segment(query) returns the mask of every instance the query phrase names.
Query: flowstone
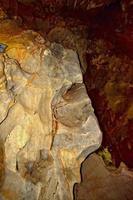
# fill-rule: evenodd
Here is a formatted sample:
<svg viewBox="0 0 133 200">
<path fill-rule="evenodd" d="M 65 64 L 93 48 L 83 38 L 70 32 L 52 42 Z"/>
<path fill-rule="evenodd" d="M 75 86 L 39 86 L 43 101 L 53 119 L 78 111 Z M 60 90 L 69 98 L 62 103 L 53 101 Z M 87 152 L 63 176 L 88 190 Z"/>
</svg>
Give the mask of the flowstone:
<svg viewBox="0 0 133 200">
<path fill-rule="evenodd" d="M 80 182 L 80 168 L 81 164 L 88 155 L 99 147 L 102 139 L 102 135 L 89 98 L 85 88 L 77 54 L 73 50 L 65 49 L 59 44 L 53 43 L 47 46 L 44 39 L 36 33 L 31 31 L 25 31 L 11 37 L 9 41 L 7 36 L 6 43 L 8 46 L 5 53 L 0 53 L 0 140 L 3 156 L 1 160 L 3 165 L 1 175 L 2 184 L 0 192 L 0 198 L 4 200 L 73 200 L 73 187 L 75 183 Z"/>
</svg>

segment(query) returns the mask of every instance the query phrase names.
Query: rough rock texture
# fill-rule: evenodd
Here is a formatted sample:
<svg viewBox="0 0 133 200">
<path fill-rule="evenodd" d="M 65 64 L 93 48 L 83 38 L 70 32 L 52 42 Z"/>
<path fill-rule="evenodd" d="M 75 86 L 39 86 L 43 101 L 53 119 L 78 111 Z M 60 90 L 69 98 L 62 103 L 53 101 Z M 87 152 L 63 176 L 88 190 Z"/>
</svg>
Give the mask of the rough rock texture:
<svg viewBox="0 0 133 200">
<path fill-rule="evenodd" d="M 7 0 L 6 2 L 3 0 L 1 0 L 1 4 L 5 7 L 7 8 L 5 9 L 13 8 L 14 12 L 18 10 L 20 6 L 28 6 L 30 5 L 31 7 L 35 5 L 38 7 L 34 9 L 37 10 L 38 10 L 39 7 L 40 11 L 42 11 L 44 9 L 45 12 L 52 12 L 50 13 L 58 12 L 63 8 L 65 7 L 71 9 L 82 9 L 86 11 L 97 8 L 105 6 L 111 4 L 109 3 L 116 1 L 114 0 Z"/>
<path fill-rule="evenodd" d="M 5 52 L 0 54 L 0 126 L 1 172 L 0 176 L 1 182 L 0 198 L 4 200 L 69 200 L 73 199 L 73 184 L 80 181 L 80 167 L 81 163 L 88 155 L 99 147 L 101 143 L 102 136 L 88 96 L 83 82 L 82 75 L 77 54 L 73 50 L 65 49 L 60 45 L 55 43 L 49 44 L 45 44 L 45 40 L 37 33 L 30 31 L 21 31 L 13 21 L 5 20 L 0 23 L 0 41 L 8 46 Z"/>
<path fill-rule="evenodd" d="M 90 55 L 88 55 L 88 60 L 89 65 L 84 79 L 88 90 L 89 96 L 91 97 L 93 104 L 96 113 L 104 135 L 103 140 L 103 147 L 109 147 L 109 151 L 111 152 L 112 156 L 113 163 L 118 167 L 121 161 L 125 163 L 128 167 L 133 168 L 133 106 L 133 61 L 130 57 L 125 54 L 120 54 L 116 48 L 111 42 L 101 39 L 96 39 L 90 42 Z M 127 45 L 127 47 L 132 47 L 133 42 L 132 40 L 132 35 L 126 35 L 126 33 L 122 33 L 124 37 L 130 41 L 130 45 Z M 130 54 L 132 54 L 133 50 L 130 49 Z M 123 44 L 126 44 L 126 43 L 123 38 Z M 126 45 L 124 47 L 126 50 Z"/>
<path fill-rule="evenodd" d="M 121 165 L 118 169 L 110 167 L 107 168 L 101 157 L 100 158 L 97 154 L 93 154 L 89 156 L 89 158 L 83 163 L 82 168 L 82 183 L 75 186 L 75 191 L 76 191 L 75 195 L 77 200 L 100 200 L 98 199 L 107 200 L 132 200 L 133 198 L 133 194 L 132 190 L 133 186 L 133 171 L 129 171 L 123 163 L 121 163 Z"/>
</svg>

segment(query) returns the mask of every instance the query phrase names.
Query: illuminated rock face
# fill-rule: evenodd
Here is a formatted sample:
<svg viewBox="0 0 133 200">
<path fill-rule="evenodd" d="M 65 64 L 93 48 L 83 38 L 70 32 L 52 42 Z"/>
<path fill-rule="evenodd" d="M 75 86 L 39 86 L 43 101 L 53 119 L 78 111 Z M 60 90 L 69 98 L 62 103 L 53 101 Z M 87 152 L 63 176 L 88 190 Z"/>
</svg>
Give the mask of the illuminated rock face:
<svg viewBox="0 0 133 200">
<path fill-rule="evenodd" d="M 80 167 L 81 163 L 88 155 L 99 147 L 101 143 L 102 135 L 95 117 L 91 103 L 83 83 L 82 75 L 77 55 L 74 51 L 68 49 L 64 49 L 61 45 L 54 43 L 46 45 L 44 39 L 37 34 L 31 31 L 27 31 L 20 34 L 14 35 L 10 40 L 5 34 L 1 40 L 8 45 L 6 52 L 0 54 L 0 132 L 1 148 L 3 148 L 3 156 L 2 160 L 3 164 L 1 179 L 3 183 L 1 188 L 0 197 L 5 200 L 57 200 L 69 200 L 73 199 L 73 184 L 80 181 Z"/>
</svg>

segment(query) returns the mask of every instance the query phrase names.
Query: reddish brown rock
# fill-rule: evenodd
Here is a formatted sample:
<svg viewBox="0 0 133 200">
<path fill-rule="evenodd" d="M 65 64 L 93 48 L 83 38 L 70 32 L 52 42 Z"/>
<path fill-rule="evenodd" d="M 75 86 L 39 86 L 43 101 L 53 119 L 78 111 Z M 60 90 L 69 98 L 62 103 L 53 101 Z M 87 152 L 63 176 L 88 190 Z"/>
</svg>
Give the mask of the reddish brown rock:
<svg viewBox="0 0 133 200">
<path fill-rule="evenodd" d="M 98 199 L 107 200 L 132 200 L 133 198 L 133 194 L 132 190 L 133 186 L 133 172 L 128 170 L 124 164 L 123 164 L 118 168 L 120 169 L 111 168 L 107 168 L 104 163 L 102 159 L 98 155 L 94 154 L 93 154 L 83 163 L 81 172 L 82 174 L 82 183 L 78 185 L 75 186 L 75 192 L 76 200 L 100 200 Z"/>
</svg>

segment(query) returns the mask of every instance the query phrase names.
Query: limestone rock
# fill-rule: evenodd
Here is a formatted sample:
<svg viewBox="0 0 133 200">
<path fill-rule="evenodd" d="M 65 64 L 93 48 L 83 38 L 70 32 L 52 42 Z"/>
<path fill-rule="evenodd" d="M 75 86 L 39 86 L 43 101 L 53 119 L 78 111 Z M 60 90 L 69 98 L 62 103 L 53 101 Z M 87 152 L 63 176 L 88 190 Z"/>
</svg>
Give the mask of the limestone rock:
<svg viewBox="0 0 133 200">
<path fill-rule="evenodd" d="M 85 57 L 87 50 L 87 35 L 85 36 L 86 31 L 83 31 L 83 27 L 81 27 L 82 33 L 81 32 L 79 29 L 79 27 L 77 28 L 72 27 L 74 28 L 71 31 L 67 28 L 57 26 L 50 30 L 47 37 L 50 42 L 57 42 L 61 44 L 65 47 L 71 48 L 71 49 L 75 50 L 78 54 L 78 55 L 80 62 L 81 67 L 83 72 L 85 72 L 87 68 L 87 65 Z M 83 34 L 84 32 L 84 36 L 83 38 Z"/>
<path fill-rule="evenodd" d="M 72 50 L 63 48 L 60 44 L 52 43 L 47 47 L 44 43 L 43 38 L 33 31 L 25 31 L 12 36 L 9 40 L 8 37 L 3 38 L 8 47 L 5 53 L 1 54 L 0 61 L 1 91 L 0 92 L 1 105 L 0 116 L 0 140 L 4 147 L 4 171 L 5 177 L 0 191 L 2 200 L 20 200 L 24 199 L 39 200 L 69 200 L 73 199 L 73 187 L 76 182 L 80 182 L 80 167 L 81 163 L 88 155 L 99 147 L 101 143 L 102 135 L 92 108 L 91 102 L 86 92 L 86 89 L 83 83 L 83 79 L 77 54 Z"/>
</svg>

